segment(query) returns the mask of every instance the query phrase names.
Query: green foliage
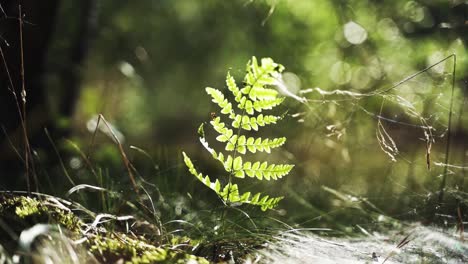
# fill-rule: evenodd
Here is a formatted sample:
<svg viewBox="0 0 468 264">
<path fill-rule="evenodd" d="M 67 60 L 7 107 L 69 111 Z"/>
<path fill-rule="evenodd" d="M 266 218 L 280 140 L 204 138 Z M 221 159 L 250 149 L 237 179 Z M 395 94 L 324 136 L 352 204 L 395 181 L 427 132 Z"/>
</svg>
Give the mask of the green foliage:
<svg viewBox="0 0 468 264">
<path fill-rule="evenodd" d="M 268 87 L 275 85 L 284 67 L 269 58 L 263 58 L 260 66 L 254 56 L 247 66 L 247 74 L 245 75 L 243 88 L 238 87 L 233 77 L 228 73 L 226 79 L 227 86 L 234 98 L 236 109 L 221 91 L 210 87 L 206 88 L 207 94 L 211 96 L 213 102 L 221 108 L 220 113 L 226 116 L 230 124 L 224 123 L 220 117 L 215 117 L 210 123 L 217 135 L 216 140 L 225 145 L 224 150 L 233 154 L 224 154 L 211 148 L 206 140 L 203 123 L 199 128 L 200 141 L 209 152 L 215 160 L 219 161 L 228 175 L 228 182 L 224 187 L 217 178 L 214 182 L 208 175 L 204 176 L 197 171 L 190 158 L 183 152 L 184 161 L 191 174 L 212 190 L 227 204 L 236 203 L 258 205 L 264 211 L 275 207 L 283 197 L 273 197 L 259 193 L 254 194 L 250 192 L 240 193 L 238 185 L 231 182 L 232 177 L 242 178 L 246 176 L 260 180 L 277 180 L 287 175 L 295 165 L 283 164 L 270 164 L 266 161 L 244 161 L 242 157 L 248 151 L 255 154 L 257 151 L 270 153 L 272 149 L 277 148 L 285 143 L 286 138 L 266 138 L 246 136 L 241 131 L 257 131 L 262 127 L 274 124 L 282 118 L 278 116 L 261 114 L 264 110 L 270 110 L 282 103 L 284 98 L 278 96 L 278 92 Z"/>
</svg>

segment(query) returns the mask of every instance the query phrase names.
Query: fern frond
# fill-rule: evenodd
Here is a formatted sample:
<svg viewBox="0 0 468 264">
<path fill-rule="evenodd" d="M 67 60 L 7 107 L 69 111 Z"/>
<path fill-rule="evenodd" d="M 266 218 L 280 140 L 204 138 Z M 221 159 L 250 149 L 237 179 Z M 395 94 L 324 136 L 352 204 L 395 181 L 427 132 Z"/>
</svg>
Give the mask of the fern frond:
<svg viewBox="0 0 468 264">
<path fill-rule="evenodd" d="M 235 86 L 233 84 L 234 80 L 232 77 L 227 81 L 228 87 L 234 94 L 236 102 L 238 102 L 238 108 L 245 111 L 248 115 L 253 115 L 254 111 L 261 112 L 264 110 L 268 110 L 282 103 L 283 98 L 277 98 L 278 94 L 276 90 L 264 87 L 270 85 L 275 85 L 280 74 L 284 68 L 282 65 L 275 63 L 271 58 L 265 58 L 261 60 L 261 66 L 259 66 L 255 57 L 248 63 L 247 69 L 247 73 L 244 80 L 246 86 L 240 90 Z"/>
<path fill-rule="evenodd" d="M 252 57 L 251 61 L 247 64 L 247 73 L 244 80 L 247 86 L 252 86 L 256 85 L 257 87 L 261 87 L 269 85 L 274 85 L 276 82 L 279 75 L 284 69 L 282 65 L 274 62 L 271 58 L 265 58 L 261 59 L 261 65 L 258 64 L 256 57 Z"/>
<path fill-rule="evenodd" d="M 281 178 L 285 176 L 293 169 L 294 165 L 286 164 L 268 164 L 268 162 L 262 162 L 258 161 L 253 163 L 249 161 L 244 163 L 241 156 L 235 157 L 235 158 L 231 155 L 223 156 L 225 155 L 221 152 L 218 153 L 214 152 L 213 157 L 220 162 L 223 166 L 226 172 L 231 173 L 238 178 L 244 178 L 246 175 L 250 177 L 255 177 L 260 180 L 264 179 L 269 180 L 271 179 L 276 180 Z"/>
<path fill-rule="evenodd" d="M 242 95 L 235 81 L 235 79 L 231 76 L 229 72 L 228 73 L 226 77 L 226 84 L 228 88 L 234 96 L 235 99 L 238 103 Z"/>
<path fill-rule="evenodd" d="M 256 131 L 258 131 L 259 126 L 263 126 L 271 124 L 276 124 L 276 123 L 280 118 L 280 117 L 272 115 L 265 115 L 261 114 L 257 116 L 258 117 L 252 116 L 253 117 L 246 115 L 235 115 L 233 118 L 232 125 L 234 128 L 238 128 L 242 127 L 242 129 L 246 130 L 250 130 L 252 129 Z"/>
<path fill-rule="evenodd" d="M 201 182 L 206 186 L 211 189 L 223 199 L 224 201 L 232 203 L 242 203 L 255 205 L 260 206 L 263 211 L 276 207 L 279 202 L 284 197 L 269 197 L 268 195 L 262 196 L 261 192 L 251 197 L 251 193 L 247 192 L 241 195 L 237 184 L 228 184 L 223 188 L 218 180 L 212 182 L 209 176 L 203 176 L 202 173 L 198 173 L 195 168 L 190 158 L 186 154 L 185 152 L 182 152 L 186 166 L 189 168 L 189 172 L 197 178 Z"/>
<path fill-rule="evenodd" d="M 182 152 L 184 159 L 184 161 L 189 170 L 189 172 L 193 175 L 206 186 L 208 187 L 217 193 L 220 193 L 221 189 L 221 185 L 218 179 L 214 182 L 211 182 L 211 181 L 208 175 L 204 177 L 202 173 L 198 173 L 193 164 L 191 160 L 186 154 L 185 152 Z"/>
<path fill-rule="evenodd" d="M 237 146 L 236 150 L 240 153 L 244 154 L 246 153 L 246 149 L 250 151 L 252 153 L 256 153 L 256 151 L 270 153 L 272 148 L 276 148 L 281 146 L 286 142 L 286 138 L 285 137 L 269 139 L 270 138 L 266 138 L 262 140 L 262 138 L 256 138 L 250 137 L 246 138 L 245 136 L 240 136 L 238 140 L 237 141 Z"/>
<path fill-rule="evenodd" d="M 239 193 L 239 189 L 237 184 L 227 184 L 223 189 L 223 191 L 219 194 L 223 199 L 232 203 L 236 203 L 249 204 L 253 205 L 260 206 L 262 211 L 265 211 L 269 209 L 272 209 L 278 205 L 278 203 L 285 197 L 270 197 L 261 193 L 257 193 L 253 195 L 249 192 L 241 194 Z"/>
<path fill-rule="evenodd" d="M 283 145 L 286 140 L 284 137 L 280 138 L 269 139 L 255 138 L 251 137 L 247 138 L 243 135 L 235 135 L 232 129 L 226 127 L 226 125 L 218 116 L 210 122 L 210 123 L 219 134 L 216 138 L 217 141 L 222 142 L 226 142 L 225 150 L 230 151 L 235 150 L 242 154 L 246 154 L 246 149 L 253 153 L 257 151 L 263 151 L 270 153 L 271 148 L 275 148 Z M 242 127 L 246 130 L 253 128 L 258 131 L 258 125 L 262 126 L 269 124 L 274 124 L 280 117 L 272 116 L 265 116 L 259 115 L 257 118 L 253 117 L 243 116 L 242 120 L 239 114 L 233 122 L 233 128 L 239 128 L 242 122 Z"/>
<path fill-rule="evenodd" d="M 217 141 L 222 142 L 226 142 L 225 149 L 225 150 L 230 151 L 234 151 L 234 148 L 235 150 L 237 144 L 236 144 L 238 136 L 233 134 L 233 130 L 226 127 L 225 123 L 221 122 L 219 117 L 216 118 L 210 122 L 213 127 L 219 134 L 216 138 Z M 211 151 L 209 152 L 213 154 Z"/>
<path fill-rule="evenodd" d="M 231 121 L 225 124 L 220 117 L 215 117 L 210 123 L 218 134 L 216 138 L 218 142 L 225 143 L 225 150 L 234 153 L 225 155 L 211 148 L 205 138 L 203 123 L 198 130 L 200 142 L 211 155 L 222 164 L 223 168 L 229 175 L 229 182 L 223 188 L 218 180 L 213 182 L 209 177 L 197 172 L 190 158 L 183 151 L 184 161 L 190 172 L 206 186 L 213 190 L 225 203 L 234 204 L 232 203 L 250 204 L 260 206 L 263 211 L 274 208 L 283 197 L 272 197 L 258 193 L 253 195 L 249 192 L 241 194 L 238 185 L 231 182 L 231 177 L 243 178 L 247 176 L 261 180 L 277 180 L 287 175 L 295 165 L 283 164 L 271 164 L 259 161 L 253 162 L 243 160 L 242 154 L 250 153 L 263 152 L 270 153 L 271 149 L 279 147 L 285 143 L 286 137 L 274 138 L 248 137 L 242 134 L 242 130 L 252 130 L 257 131 L 262 127 L 277 123 L 282 117 L 271 115 L 261 114 L 262 111 L 269 110 L 282 103 L 284 99 L 275 89 L 269 87 L 277 85 L 280 74 L 284 69 L 282 65 L 275 63 L 271 58 L 263 58 L 259 66 L 257 58 L 253 57 L 247 64 L 247 72 L 244 78 L 244 87 L 239 89 L 234 78 L 228 72 L 226 78 L 227 87 L 234 97 L 234 101 L 231 103 L 222 92 L 214 88 L 206 87 L 206 93 L 211 96 L 213 102 L 221 108 L 221 113 L 226 115 Z M 242 114 L 237 114 L 232 105 L 237 103 L 237 108 L 242 110 Z"/>
<path fill-rule="evenodd" d="M 210 122 L 210 123 L 213 127 L 219 134 L 219 135 L 216 139 L 217 141 L 222 142 L 226 142 L 230 140 L 233 136 L 233 134 L 234 134 L 232 129 L 227 128 L 225 123 L 221 121 L 220 117 L 217 117 Z"/>
<path fill-rule="evenodd" d="M 245 162 L 242 166 L 241 172 L 242 171 L 250 177 L 255 177 L 260 180 L 264 179 L 269 180 L 271 179 L 276 180 L 281 178 L 289 173 L 293 169 L 294 165 L 286 164 L 269 164 L 265 161 L 266 162 L 262 162 L 258 161 L 253 163 L 251 162 Z M 236 173 L 238 171 L 233 171 Z"/>
<path fill-rule="evenodd" d="M 253 115 L 255 111 L 257 112 L 261 112 L 264 110 L 270 110 L 274 107 L 279 105 L 283 102 L 284 98 L 278 98 L 266 99 L 254 101 L 247 99 L 247 96 L 242 96 L 239 101 L 239 103 L 237 107 L 242 110 L 245 110 L 247 114 L 252 115 Z"/>
<path fill-rule="evenodd" d="M 281 104 L 284 100 L 284 98 L 277 98 L 275 99 L 267 100 L 255 101 L 253 104 L 253 109 L 258 112 L 262 112 L 264 110 L 270 110 L 275 107 Z"/>
<path fill-rule="evenodd" d="M 284 197 L 269 197 L 268 195 L 262 196 L 261 197 L 261 193 L 257 193 L 252 199 L 245 202 L 250 204 L 260 206 L 262 211 L 266 211 L 266 210 L 275 208 L 278 204 Z M 258 196 L 258 200 L 257 198 Z"/>
<path fill-rule="evenodd" d="M 208 87 L 204 90 L 206 90 L 207 94 L 211 95 L 212 99 L 212 101 L 218 105 L 221 109 L 221 113 L 223 114 L 227 114 L 234 115 L 234 112 L 232 108 L 232 104 L 227 100 L 222 92 L 218 90 L 213 88 Z"/>
</svg>

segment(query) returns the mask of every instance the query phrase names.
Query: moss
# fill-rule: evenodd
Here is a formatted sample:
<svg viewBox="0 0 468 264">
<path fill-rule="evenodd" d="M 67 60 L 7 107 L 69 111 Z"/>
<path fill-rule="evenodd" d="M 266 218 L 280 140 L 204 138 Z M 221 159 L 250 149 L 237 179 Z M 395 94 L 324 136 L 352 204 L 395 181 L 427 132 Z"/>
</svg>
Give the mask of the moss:
<svg viewBox="0 0 468 264">
<path fill-rule="evenodd" d="M 168 248 L 156 247 L 148 243 L 144 238 L 134 239 L 122 234 L 112 234 L 105 237 L 97 237 L 89 242 L 90 244 L 90 251 L 100 262 L 109 263 L 113 263 L 122 259 L 126 263 L 138 264 L 149 263 L 186 263 L 191 260 L 195 263 L 209 263 L 206 259 L 187 254 L 182 251 Z"/>
<path fill-rule="evenodd" d="M 118 261 L 124 261 L 124 263 L 133 263 L 137 264 L 150 263 L 185 263 L 189 262 L 198 263 L 209 263 L 206 259 L 188 254 L 181 248 L 176 249 L 170 248 L 175 244 L 187 244 L 190 239 L 186 237 L 175 237 L 169 242 L 167 246 L 159 246 L 161 241 L 157 240 L 153 241 L 141 236 L 126 234 L 116 229 L 112 231 L 88 233 L 88 239 L 85 245 L 90 253 L 101 263 L 114 263 Z M 34 197 L 16 195 L 4 193 L 0 195 L 0 219 L 6 223 L 18 235 L 24 230 L 39 223 L 57 224 L 69 230 L 68 235 L 72 240 L 82 238 L 82 229 L 84 225 L 80 218 L 71 211 L 66 208 L 57 206 L 56 202 L 49 198 L 41 199 Z M 0 245 L 3 245 L 9 253 L 13 254 L 17 247 L 17 243 L 9 238 L 9 236 L 0 229 Z"/>
<path fill-rule="evenodd" d="M 40 202 L 32 198 L 28 197 L 22 197 L 19 200 L 20 205 L 16 206 L 15 211 L 15 212 L 20 218 L 24 218 L 31 215 L 38 214 L 39 214 L 41 209 L 42 212 L 42 208 L 40 209 Z"/>
<path fill-rule="evenodd" d="M 42 201 L 35 197 L 21 196 L 15 196 L 6 194 L 2 194 L 0 198 L 0 213 L 3 219 L 7 219 L 7 221 L 15 223 L 15 226 L 21 227 L 21 230 L 29 227 L 37 223 L 42 223 L 57 224 L 65 228 L 74 235 L 79 235 L 82 224 L 81 220 L 70 211 L 62 209 L 53 205 L 46 200 Z M 22 223 L 18 226 L 18 222 Z"/>
</svg>

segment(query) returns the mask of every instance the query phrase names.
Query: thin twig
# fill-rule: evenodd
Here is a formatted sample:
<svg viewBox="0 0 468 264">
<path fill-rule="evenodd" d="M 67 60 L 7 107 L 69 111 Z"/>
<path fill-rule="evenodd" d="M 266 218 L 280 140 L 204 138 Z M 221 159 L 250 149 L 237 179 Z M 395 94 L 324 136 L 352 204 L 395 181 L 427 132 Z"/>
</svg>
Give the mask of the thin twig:
<svg viewBox="0 0 468 264">
<path fill-rule="evenodd" d="M 453 65 L 452 82 L 451 96 L 449 109 L 448 124 L 447 138 L 445 154 L 445 160 L 444 162 L 446 166 L 444 168 L 442 180 L 439 190 L 440 190 L 439 194 L 439 198 L 438 200 L 439 204 L 443 202 L 444 191 L 446 184 L 446 180 L 448 171 L 449 157 L 450 152 L 451 136 L 451 128 L 453 109 L 453 100 L 455 87 L 456 65 L 456 54 L 449 55 L 446 59 L 453 57 L 453 61 L 454 61 Z"/>
<path fill-rule="evenodd" d="M 129 160 L 126 155 L 125 150 L 124 152 L 123 146 L 118 138 L 115 134 L 111 127 L 106 120 L 102 114 L 99 114 L 95 132 L 93 136 L 93 140 L 92 143 L 94 143 L 94 136 L 99 126 L 100 120 L 102 119 L 106 127 L 107 127 L 111 134 L 115 142 L 117 143 L 122 159 L 123 160 L 128 172 L 130 180 L 132 184 L 133 188 L 138 195 L 139 193 L 139 189 L 136 183 L 134 175 L 131 168 L 132 166 Z"/>
<path fill-rule="evenodd" d="M 396 249 L 400 249 L 402 248 L 412 241 L 412 239 L 409 239 L 413 232 L 411 232 L 401 240 L 394 250 L 392 250 L 384 260 L 382 263 L 383 264 L 391 257 L 396 253 Z"/>
<path fill-rule="evenodd" d="M 26 173 L 27 187 L 29 193 L 31 191 L 31 187 L 29 169 L 29 148 L 27 132 L 26 125 L 26 98 L 27 96 L 25 88 L 24 60 L 23 40 L 23 36 L 22 27 L 23 27 L 22 20 L 22 14 L 21 5 L 19 5 L 18 22 L 19 20 L 20 53 L 21 65 L 20 69 L 21 79 L 21 95 L 23 123 L 22 129 L 23 127 L 24 145 L 24 156 Z"/>
<path fill-rule="evenodd" d="M 18 16 L 19 26 L 20 47 L 21 69 L 21 90 L 22 112 L 22 127 L 24 139 L 24 157 L 25 162 L 26 176 L 28 192 L 31 192 L 31 172 L 34 178 L 34 185 L 37 192 L 38 190 L 38 183 L 37 178 L 34 167 L 34 163 L 32 158 L 32 154 L 31 147 L 29 141 L 27 129 L 27 125 L 26 120 L 27 120 L 26 111 L 27 96 L 25 83 L 24 60 L 24 51 L 23 30 L 23 26 L 22 11 L 20 3 L 18 6 L 19 12 Z"/>
<path fill-rule="evenodd" d="M 457 208 L 458 224 L 458 229 L 460 233 L 460 239 L 463 243 L 464 239 L 464 226 L 463 219 L 462 215 L 463 215 L 461 211 L 460 205 L 459 204 Z"/>
</svg>

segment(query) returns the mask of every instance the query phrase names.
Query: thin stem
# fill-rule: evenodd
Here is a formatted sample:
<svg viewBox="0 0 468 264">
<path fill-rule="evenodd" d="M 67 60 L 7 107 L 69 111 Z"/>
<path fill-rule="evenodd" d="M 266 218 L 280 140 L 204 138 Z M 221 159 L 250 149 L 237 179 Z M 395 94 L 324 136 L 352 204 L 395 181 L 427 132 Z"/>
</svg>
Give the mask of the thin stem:
<svg viewBox="0 0 468 264">
<path fill-rule="evenodd" d="M 135 177 L 132 171 L 131 164 L 131 163 L 127 157 L 125 152 L 123 146 L 118 138 L 115 134 L 113 130 L 109 125 L 107 121 L 102 114 L 99 114 L 95 132 L 99 128 L 99 124 L 100 120 L 102 120 L 104 124 L 110 132 L 119 149 L 123 162 L 127 169 L 132 186 L 137 195 L 139 194 L 139 189 L 135 179 Z M 93 139 L 94 141 L 94 136 Z"/>
<path fill-rule="evenodd" d="M 31 175 L 30 171 L 32 168 L 35 181 L 36 192 L 38 190 L 37 181 L 35 173 L 33 164 L 31 148 L 29 143 L 26 120 L 27 120 L 26 110 L 27 96 L 25 85 L 24 57 L 23 27 L 22 12 L 21 6 L 19 3 L 18 7 L 19 11 L 18 18 L 19 23 L 20 51 L 21 67 L 20 71 L 21 77 L 21 90 L 22 112 L 22 125 L 24 140 L 24 158 L 25 162 L 26 176 L 27 186 L 28 192 L 31 192 L 31 181 L 30 179 Z"/>
<path fill-rule="evenodd" d="M 444 192 L 448 170 L 449 156 L 450 152 L 451 136 L 451 127 L 453 110 L 453 100 L 455 87 L 456 65 L 456 56 L 457 55 L 453 54 L 446 58 L 453 57 L 454 59 L 452 78 L 452 84 L 451 97 L 449 110 L 448 123 L 447 141 L 446 143 L 445 158 L 444 165 L 445 163 L 444 170 L 442 180 L 439 190 L 440 190 L 439 194 L 439 198 L 438 200 L 439 204 L 443 202 Z"/>
</svg>

